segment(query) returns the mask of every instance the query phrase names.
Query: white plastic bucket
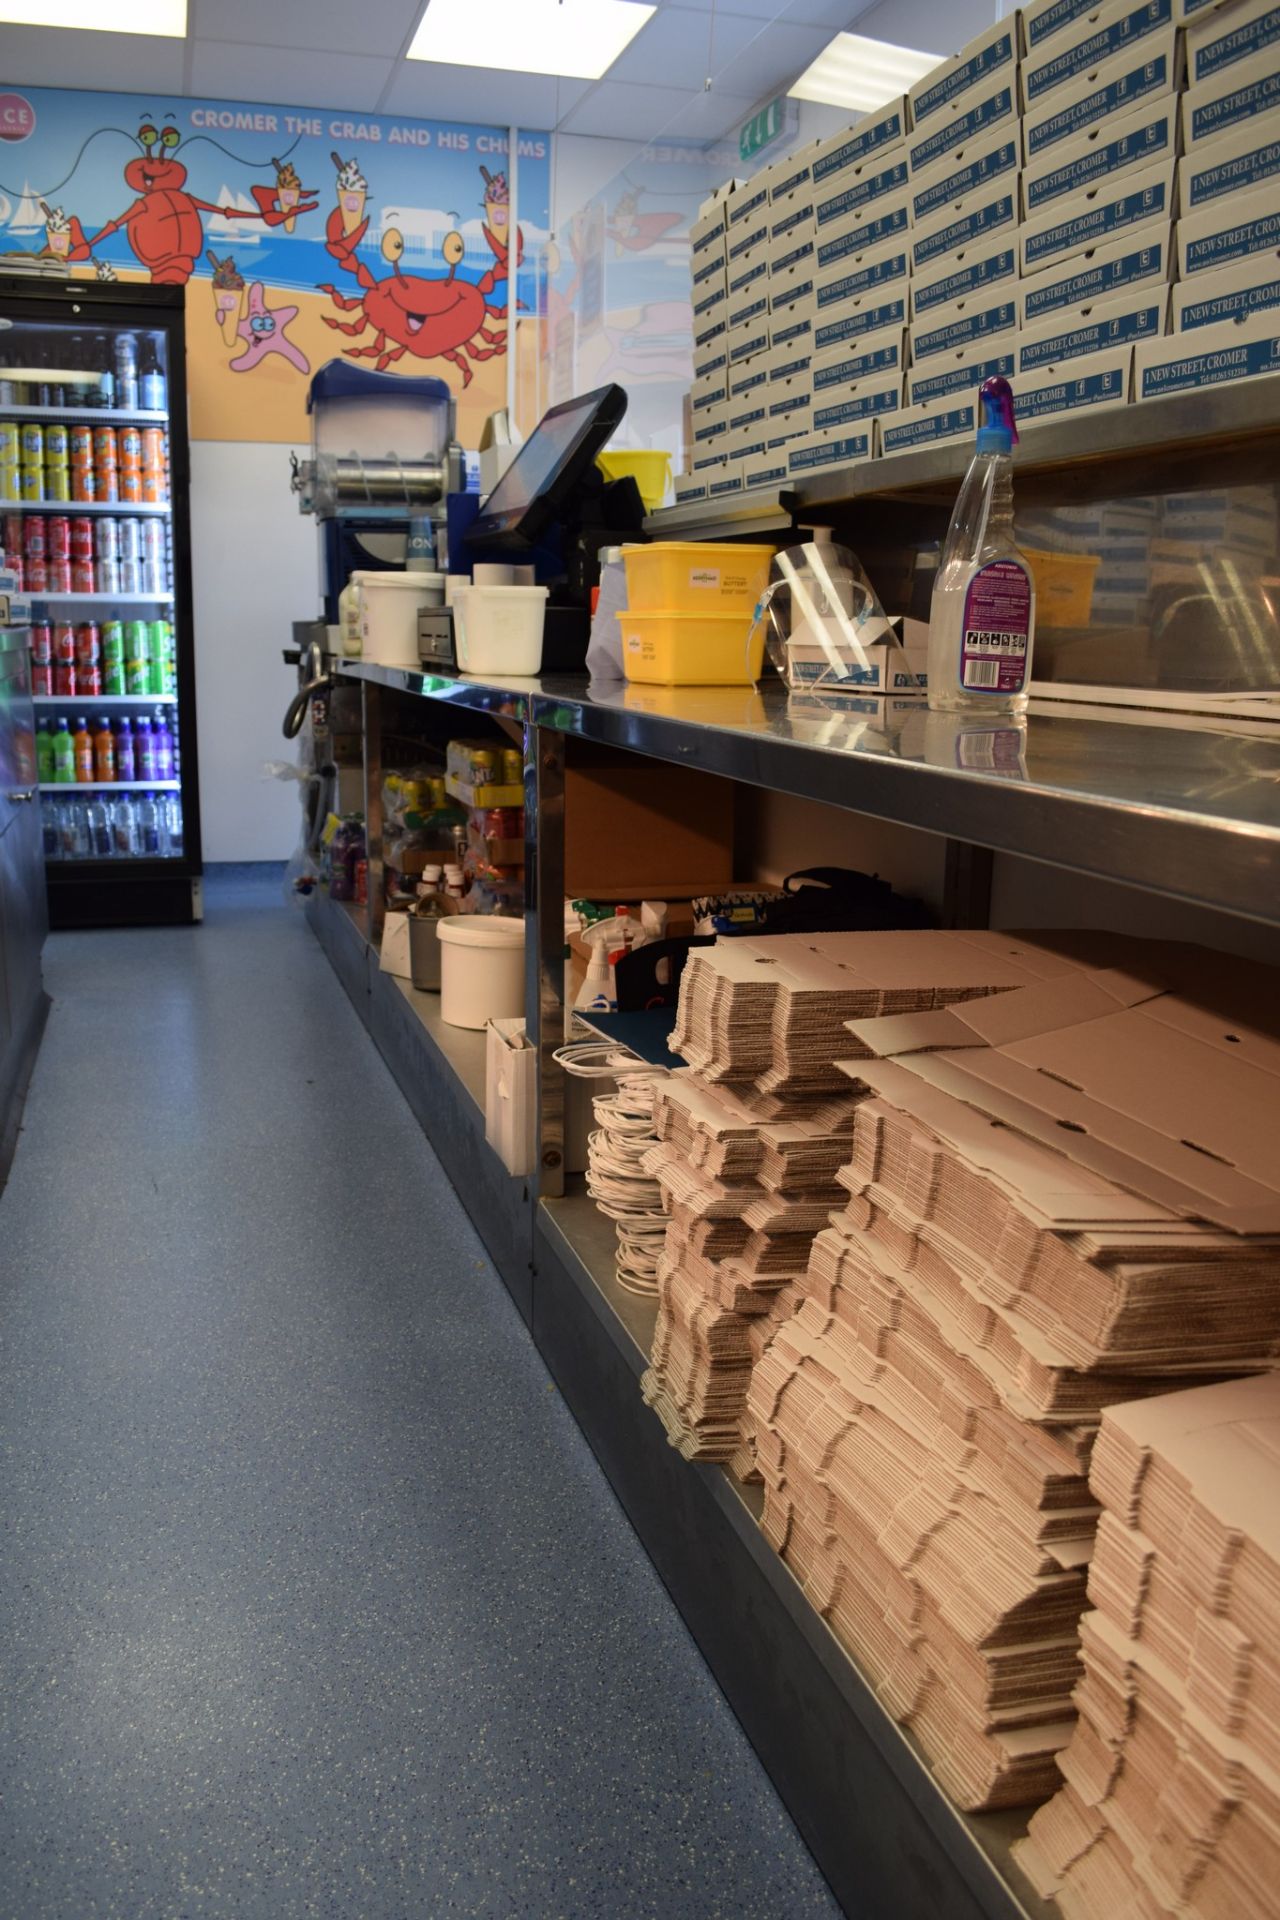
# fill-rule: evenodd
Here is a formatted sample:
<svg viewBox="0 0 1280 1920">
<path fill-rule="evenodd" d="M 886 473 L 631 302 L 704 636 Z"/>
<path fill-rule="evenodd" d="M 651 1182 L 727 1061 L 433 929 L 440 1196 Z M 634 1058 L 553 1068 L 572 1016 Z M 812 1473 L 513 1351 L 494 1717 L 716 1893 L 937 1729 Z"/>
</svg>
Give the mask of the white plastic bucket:
<svg viewBox="0 0 1280 1920">
<path fill-rule="evenodd" d="M 436 572 L 387 572 L 360 570 L 352 573 L 349 584 L 358 591 L 364 659 L 380 664 L 418 668 L 421 663 L 418 648 L 418 613 L 421 607 L 443 605 L 444 576 Z"/>
<path fill-rule="evenodd" d="M 441 1018 L 450 1025 L 481 1030 L 490 1019 L 514 1019 L 524 1015 L 524 920 L 513 917 L 462 914 L 441 920 L 437 925 L 442 957 L 441 982 Z"/>
<path fill-rule="evenodd" d="M 529 677 L 537 675 L 541 666 L 547 588 L 534 585 L 474 585 L 453 590 L 456 647 L 459 665 L 464 673 Z"/>
</svg>

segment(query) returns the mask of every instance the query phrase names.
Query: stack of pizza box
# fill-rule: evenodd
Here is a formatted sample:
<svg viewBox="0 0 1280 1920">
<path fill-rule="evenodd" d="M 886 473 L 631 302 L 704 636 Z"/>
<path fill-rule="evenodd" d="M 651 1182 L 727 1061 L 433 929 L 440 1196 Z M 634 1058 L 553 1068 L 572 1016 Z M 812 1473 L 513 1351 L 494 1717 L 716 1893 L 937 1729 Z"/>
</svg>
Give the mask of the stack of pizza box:
<svg viewBox="0 0 1280 1920">
<path fill-rule="evenodd" d="M 1211 1920 L 1261 1920 L 1275 1913 L 1280 1877 L 1280 1423 L 1280 1378 L 1274 1373 L 1125 1404 L 1104 1414 L 1090 1477 L 1102 1510 L 1081 1631 L 1084 1674 L 1075 1696 L 1080 1718 L 1059 1763 L 1066 1784 L 1035 1816 L 1015 1856 L 1039 1892 L 1056 1898 L 1067 1920 L 1092 1920 L 1097 1914 L 1186 1915 Z"/>
</svg>

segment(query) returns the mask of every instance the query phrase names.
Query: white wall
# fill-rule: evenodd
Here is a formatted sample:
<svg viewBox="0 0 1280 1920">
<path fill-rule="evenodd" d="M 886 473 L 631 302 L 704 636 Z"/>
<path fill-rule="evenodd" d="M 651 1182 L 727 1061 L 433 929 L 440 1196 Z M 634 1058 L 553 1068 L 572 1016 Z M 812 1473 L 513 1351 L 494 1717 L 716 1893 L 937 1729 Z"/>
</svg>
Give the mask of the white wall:
<svg viewBox="0 0 1280 1920">
<path fill-rule="evenodd" d="M 299 811 L 295 787 L 262 777 L 262 766 L 268 759 L 293 760 L 296 749 L 281 738 L 281 719 L 297 683 L 295 670 L 282 662 L 281 649 L 292 642 L 291 622 L 319 614 L 317 522 L 299 514 L 289 487 L 289 446 L 197 441 L 191 447 L 191 504 L 198 744 L 203 851 L 207 862 L 287 859 L 298 839 Z"/>
</svg>

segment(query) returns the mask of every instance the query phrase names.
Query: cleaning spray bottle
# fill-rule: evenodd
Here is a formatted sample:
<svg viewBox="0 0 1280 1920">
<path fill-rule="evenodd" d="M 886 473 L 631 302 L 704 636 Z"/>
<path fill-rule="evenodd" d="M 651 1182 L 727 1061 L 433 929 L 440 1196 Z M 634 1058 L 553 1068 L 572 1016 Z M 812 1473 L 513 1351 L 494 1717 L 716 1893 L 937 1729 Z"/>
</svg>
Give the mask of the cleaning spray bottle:
<svg viewBox="0 0 1280 1920">
<path fill-rule="evenodd" d="M 993 376 L 979 389 L 976 451 L 963 482 L 944 545 L 931 604 L 928 656 L 928 705 L 934 711 L 991 715 L 1025 712 L 1034 632 L 1035 595 L 1032 574 L 1014 539 L 1012 471 L 1012 450 L 1017 439 L 1012 392 L 1007 380 Z"/>
</svg>

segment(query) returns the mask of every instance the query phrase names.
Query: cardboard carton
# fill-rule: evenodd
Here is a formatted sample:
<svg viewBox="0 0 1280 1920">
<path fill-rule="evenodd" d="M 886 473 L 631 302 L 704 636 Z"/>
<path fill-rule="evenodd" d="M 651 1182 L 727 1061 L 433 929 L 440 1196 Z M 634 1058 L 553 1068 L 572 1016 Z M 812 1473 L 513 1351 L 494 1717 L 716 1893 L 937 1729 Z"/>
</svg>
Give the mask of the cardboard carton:
<svg viewBox="0 0 1280 1920">
<path fill-rule="evenodd" d="M 1179 275 L 1185 279 L 1213 268 L 1226 268 L 1257 255 L 1280 250 L 1280 196 L 1258 189 L 1212 202 L 1196 214 L 1186 214 L 1179 220 L 1176 233 Z"/>
<path fill-rule="evenodd" d="M 907 130 L 906 98 L 898 98 L 857 124 L 817 143 L 811 158 L 811 177 L 815 192 L 826 192 L 849 169 L 862 166 L 876 154 L 889 151 L 901 143 Z"/>
<path fill-rule="evenodd" d="M 950 404 L 959 398 L 970 394 L 988 378 L 997 375 L 1012 379 L 1016 368 L 1016 334 L 1009 332 L 1001 336 L 935 355 L 923 368 L 912 367 L 907 378 L 907 404 L 911 406 Z"/>
<path fill-rule="evenodd" d="M 1142 291 L 1150 293 L 1165 287 L 1172 276 L 1173 251 L 1167 226 L 1161 221 L 1147 227 L 1139 227 L 1108 245 L 1087 249 L 1022 280 L 1019 290 L 1019 324 L 1027 328 L 1059 315 L 1078 311 L 1094 302 Z"/>
<path fill-rule="evenodd" d="M 817 353 L 812 362 L 812 382 L 816 405 L 822 403 L 848 385 L 873 374 L 895 373 L 900 376 L 905 368 L 905 329 L 898 325 L 873 334 L 862 335 L 847 343 L 842 343 Z"/>
<path fill-rule="evenodd" d="M 785 486 L 788 480 L 788 468 L 785 445 L 767 445 L 765 450 L 742 460 L 743 485 L 746 490 L 756 487 L 767 487 L 775 490 Z"/>
<path fill-rule="evenodd" d="M 913 369 L 961 347 L 981 347 L 986 341 L 1002 337 L 1017 324 L 1016 287 L 1006 285 L 1002 287 L 985 288 L 971 297 L 950 302 L 939 312 L 913 323 L 910 332 L 911 361 Z"/>
<path fill-rule="evenodd" d="M 872 447 L 871 423 L 869 419 L 865 425 L 836 432 L 815 431 L 790 443 L 787 449 L 789 475 L 794 483 L 813 474 L 844 467 L 871 457 Z"/>
<path fill-rule="evenodd" d="M 1052 147 L 1025 168 L 1022 177 L 1025 215 L 1029 221 L 1042 217 L 1053 205 L 1072 202 L 1085 192 L 1120 176 L 1142 173 L 1176 158 L 1178 143 L 1178 104 L 1172 95 L 1162 100 L 1140 104 L 1137 109 L 1111 116 L 1089 128 L 1077 138 Z"/>
<path fill-rule="evenodd" d="M 1241 322 L 1226 322 L 1142 344 L 1136 349 L 1134 398 L 1140 400 L 1271 374 L 1280 369 L 1280 314 L 1271 308 Z"/>
<path fill-rule="evenodd" d="M 1174 164 L 1165 161 L 1161 166 L 1125 176 L 1113 183 L 1104 180 L 1071 201 L 1050 206 L 1038 219 L 1026 221 L 1020 231 L 1021 270 L 1026 277 L 1135 231 L 1170 231 L 1174 206 Z"/>
<path fill-rule="evenodd" d="M 1015 290 L 1020 270 L 1016 228 L 942 257 L 916 272 L 911 289 L 912 321 L 919 322 L 949 309 L 953 302 L 974 299 L 994 291 Z"/>
<path fill-rule="evenodd" d="M 814 263 L 806 260 L 796 263 L 779 273 L 771 274 L 769 284 L 769 301 L 770 313 L 773 318 L 797 306 L 812 305 L 815 299 Z"/>
<path fill-rule="evenodd" d="M 916 448 L 956 440 L 971 441 L 976 433 L 976 402 L 970 398 L 942 404 L 910 407 L 879 422 L 879 442 L 881 454 L 887 457 Z"/>
<path fill-rule="evenodd" d="M 1187 84 L 1189 91 L 1213 81 L 1229 71 L 1249 67 L 1259 55 L 1280 45 L 1280 18 L 1273 0 L 1235 0 L 1235 4 L 1200 16 L 1186 30 Z"/>
<path fill-rule="evenodd" d="M 1269 255 L 1257 255 L 1230 268 L 1220 269 L 1212 277 L 1179 285 L 1173 292 L 1173 319 L 1175 329 L 1184 331 L 1225 322 L 1236 322 L 1280 305 L 1280 253 L 1273 249 Z"/>
<path fill-rule="evenodd" d="M 812 349 L 816 317 L 816 300 L 797 302 L 770 315 L 769 333 L 770 353 L 782 348 L 795 346 Z"/>
<path fill-rule="evenodd" d="M 906 149 L 901 145 L 895 148 L 879 150 L 857 164 L 849 167 L 814 190 L 814 217 L 819 247 L 826 232 L 847 226 L 856 214 L 865 220 L 871 209 L 884 202 L 895 203 L 905 198 L 907 182 Z"/>
<path fill-rule="evenodd" d="M 1184 147 L 1190 151 L 1208 141 L 1245 127 L 1257 127 L 1260 131 L 1280 132 L 1280 46 L 1273 46 L 1236 65 L 1228 65 L 1212 77 L 1189 88 L 1182 98 L 1182 123 Z"/>
<path fill-rule="evenodd" d="M 1147 290 L 1090 302 L 1083 306 L 1062 311 L 1037 326 L 1023 328 L 1018 335 L 1018 374 L 1032 374 L 1042 367 L 1052 367 L 1067 361 L 1097 362 L 1100 356 L 1111 356 L 1117 348 L 1130 348 L 1139 341 L 1163 336 L 1167 329 L 1170 294 L 1163 283 Z"/>
<path fill-rule="evenodd" d="M 724 460 L 708 478 L 708 502 L 741 492 L 743 485 L 741 462 L 734 460 Z"/>
<path fill-rule="evenodd" d="M 730 370 L 754 355 L 766 352 L 768 348 L 768 316 L 766 311 L 757 316 L 729 327 L 727 337 L 729 364 Z"/>
<path fill-rule="evenodd" d="M 1135 110 L 1141 103 L 1157 101 L 1176 91 L 1181 77 L 1181 48 L 1174 28 L 1167 27 L 1140 42 L 1135 48 L 1123 50 L 1068 86 L 1052 89 L 1023 113 L 1024 158 L 1029 165 L 1062 141 L 1078 139 L 1088 128 L 1105 123 L 1112 116 Z"/>
<path fill-rule="evenodd" d="M 989 85 L 963 94 L 930 117 L 922 128 L 910 135 L 908 141 L 908 163 L 912 178 L 925 173 L 952 155 L 965 149 L 969 143 L 1001 128 L 1016 130 L 1019 112 L 1019 100 L 1016 70 L 1006 70 Z"/>
<path fill-rule="evenodd" d="M 1017 128 L 1005 126 L 973 140 L 910 179 L 910 214 L 913 227 L 936 220 L 947 208 L 957 209 L 976 200 L 989 200 L 1002 188 L 1013 187 L 1021 162 L 1021 146 Z"/>
<path fill-rule="evenodd" d="M 943 208 L 936 216 L 914 228 L 910 237 L 912 269 L 915 275 L 928 273 L 939 259 L 1009 234 L 1017 230 L 1019 195 L 1011 182 L 991 196 L 978 194 Z"/>
<path fill-rule="evenodd" d="M 814 433 L 843 432 L 864 421 L 869 423 L 878 415 L 894 412 L 903 405 L 903 374 L 900 366 L 894 370 L 884 369 L 870 373 L 852 384 L 838 384 L 824 396 L 815 390 L 813 405 Z"/>
<path fill-rule="evenodd" d="M 1182 214 L 1194 214 L 1227 197 L 1257 191 L 1274 192 L 1276 179 L 1280 176 L 1280 135 L 1266 116 L 1260 122 L 1247 122 L 1237 130 L 1202 144 L 1184 154 L 1178 163 L 1177 195 Z"/>
<path fill-rule="evenodd" d="M 1014 375 L 1012 382 L 1018 419 L 1028 422 L 1054 414 L 1128 404 L 1130 394 L 1134 347 L 1127 345 L 1116 348 L 1102 347 L 1088 349 L 1084 357 L 1067 353 L 1062 360 L 1040 363 Z M 1037 339 L 1030 343 L 1031 351 L 1043 342 Z"/>
<path fill-rule="evenodd" d="M 1040 109 L 1046 100 L 1121 61 L 1133 66 L 1134 57 L 1157 35 L 1167 42 L 1172 26 L 1171 0 L 1143 0 L 1143 4 L 1133 6 L 1122 3 L 1097 8 L 1095 15 L 1082 19 L 1072 31 L 1054 36 L 1031 52 L 1020 68 L 1024 111 L 1031 113 Z"/>
<path fill-rule="evenodd" d="M 1019 47 L 1017 19 L 1011 17 L 999 22 L 967 44 L 960 53 L 932 70 L 912 88 L 908 96 L 912 129 L 917 132 L 940 115 L 954 113 L 958 103 L 964 102 L 978 90 L 990 92 L 989 83 L 993 76 L 1016 76 Z"/>
</svg>

